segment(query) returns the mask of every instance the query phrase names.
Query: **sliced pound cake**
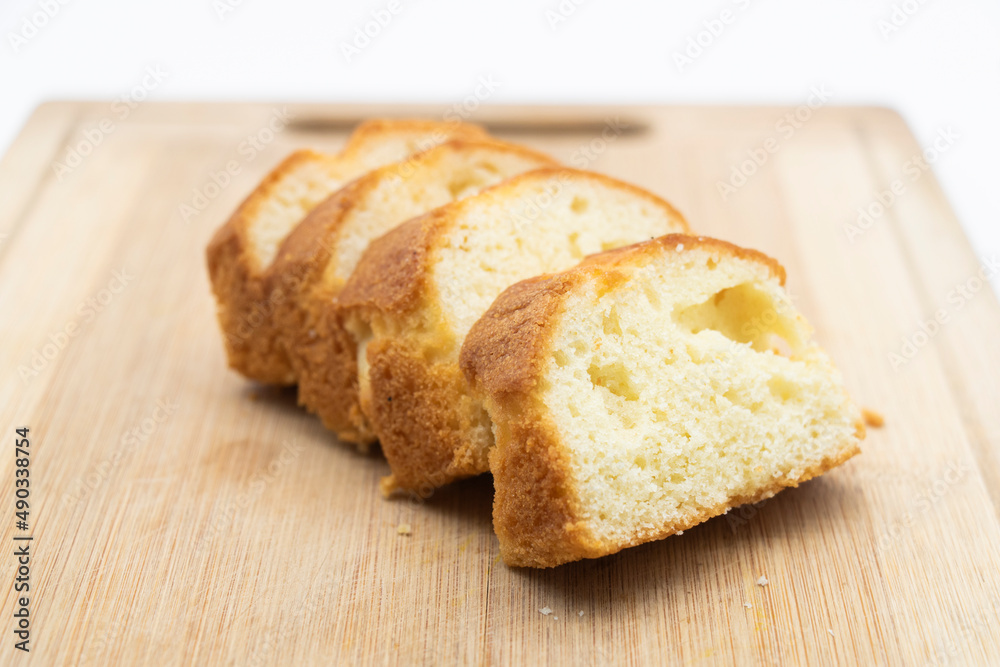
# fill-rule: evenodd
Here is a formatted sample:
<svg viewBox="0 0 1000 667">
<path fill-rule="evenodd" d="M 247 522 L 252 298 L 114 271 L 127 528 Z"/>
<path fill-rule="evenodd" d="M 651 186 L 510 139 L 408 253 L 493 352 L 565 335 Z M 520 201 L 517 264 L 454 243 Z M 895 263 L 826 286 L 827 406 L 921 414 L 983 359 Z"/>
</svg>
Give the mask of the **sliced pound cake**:
<svg viewBox="0 0 1000 667">
<path fill-rule="evenodd" d="M 347 343 L 330 352 L 326 373 L 345 379 L 329 386 L 330 404 L 340 415 L 329 422 L 355 421 L 347 436 L 362 440 L 377 437 L 393 471 L 383 482 L 383 492 L 401 489 L 422 493 L 455 479 L 487 471 L 487 453 L 492 443 L 490 424 L 481 404 L 472 398 L 457 362 L 466 332 L 506 287 L 528 277 L 571 267 L 589 254 L 688 229 L 683 219 L 668 203 L 639 188 L 593 173 L 567 169 L 542 169 L 515 177 L 473 197 L 445 206 L 403 224 L 371 244 L 332 308 L 337 316 L 328 318 L 328 326 L 344 328 Z"/>
<path fill-rule="evenodd" d="M 288 359 L 272 346 L 273 336 L 261 334 L 269 329 L 275 304 L 268 301 L 261 275 L 272 262 L 282 241 L 312 208 L 347 182 L 377 167 L 402 160 L 408 156 L 453 138 L 486 138 L 486 132 L 468 124 L 409 120 L 377 120 L 363 123 L 351 136 L 341 153 L 332 156 L 304 149 L 293 153 L 265 178 L 214 236 L 207 250 L 208 265 L 230 366 L 249 378 L 267 383 L 290 384 L 294 379 Z"/>
<path fill-rule="evenodd" d="M 279 349 L 290 360 L 294 377 L 299 383 L 299 402 L 323 416 L 325 399 L 329 396 L 327 374 L 310 372 L 312 368 L 324 369 L 326 357 L 338 342 L 323 334 L 329 330 L 320 320 L 327 304 L 338 294 L 370 242 L 405 221 L 451 201 L 464 198 L 519 173 L 557 164 L 552 158 L 520 146 L 497 141 L 460 139 L 449 141 L 403 161 L 378 168 L 353 181 L 317 206 L 287 237 L 265 277 L 270 301 L 275 303 L 273 326 L 258 330 L 257 337 L 271 336 L 273 340 L 260 342 L 269 349 Z M 334 430 L 344 425 L 327 423 Z"/>
<path fill-rule="evenodd" d="M 811 338 L 811 327 L 795 310 L 783 288 L 784 269 L 762 254 L 712 239 L 673 235 L 595 256 L 565 273 L 533 278 L 508 288 L 469 332 L 461 354 L 461 365 L 476 396 L 485 401 L 497 441 L 489 457 L 495 485 L 494 522 L 504 561 L 513 566 L 547 567 L 583 558 L 598 557 L 679 532 L 741 504 L 758 501 L 825 472 L 857 454 L 865 428 L 830 360 Z"/>
</svg>

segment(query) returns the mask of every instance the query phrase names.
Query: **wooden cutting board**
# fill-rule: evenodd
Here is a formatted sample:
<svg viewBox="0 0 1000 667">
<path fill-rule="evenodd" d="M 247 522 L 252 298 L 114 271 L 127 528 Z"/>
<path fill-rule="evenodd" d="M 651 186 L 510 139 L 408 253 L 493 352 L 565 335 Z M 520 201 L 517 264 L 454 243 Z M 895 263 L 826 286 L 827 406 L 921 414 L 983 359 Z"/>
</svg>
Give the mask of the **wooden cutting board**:
<svg viewBox="0 0 1000 667">
<path fill-rule="evenodd" d="M 676 203 L 698 231 L 763 250 L 786 264 L 791 291 L 860 403 L 884 413 L 886 426 L 871 430 L 862 455 L 827 476 L 658 543 L 547 571 L 512 570 L 500 562 L 490 520 L 492 486 L 488 477 L 457 483 L 421 503 L 383 500 L 376 491 L 387 464 L 341 445 L 295 405 L 294 394 L 252 386 L 226 368 L 204 264 L 204 248 L 213 231 L 264 174 L 293 147 L 335 150 L 358 119 L 377 115 L 442 117 L 442 108 L 226 104 L 121 104 L 62 102 L 40 106 L 0 164 L 0 310 L 0 410 L 8 454 L 0 458 L 4 523 L 0 578 L 3 594 L 1 664 L 568 664 L 1000 664 L 1000 307 L 977 273 L 992 260 L 974 255 L 931 172 L 915 161 L 923 152 L 897 114 L 878 108 L 489 108 L 474 115 L 500 137 L 529 144 L 569 162 L 639 183 Z M 14 537 L 31 534 L 30 655 L 14 650 Z M 30 515 L 28 532 L 14 525 L 15 427 L 30 427 Z M 945 132 L 935 150 L 947 160 Z"/>
</svg>

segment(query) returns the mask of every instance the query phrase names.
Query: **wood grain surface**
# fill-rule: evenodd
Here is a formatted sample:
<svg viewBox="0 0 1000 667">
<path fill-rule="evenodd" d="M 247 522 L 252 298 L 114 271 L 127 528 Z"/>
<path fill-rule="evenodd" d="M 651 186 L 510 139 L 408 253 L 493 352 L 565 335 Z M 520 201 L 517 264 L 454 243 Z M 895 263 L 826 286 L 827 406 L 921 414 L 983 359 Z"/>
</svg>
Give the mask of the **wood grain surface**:
<svg viewBox="0 0 1000 667">
<path fill-rule="evenodd" d="M 142 103 L 125 118 L 108 103 L 57 102 L 40 106 L 0 164 L 0 423 L 8 452 L 0 457 L 2 636 L 0 664 L 186 665 L 353 664 L 893 664 L 1000 664 L 1000 307 L 979 273 L 997 259 L 975 256 L 932 174 L 912 160 L 923 152 L 897 114 L 879 108 L 825 108 L 784 119 L 794 109 L 675 107 L 484 108 L 474 116 L 499 136 L 550 152 L 569 163 L 636 182 L 673 201 L 699 231 L 763 250 L 786 264 L 791 292 L 842 371 L 858 402 L 885 415 L 886 427 L 871 430 L 860 457 L 820 479 L 668 539 L 605 558 L 543 571 L 513 570 L 501 564 L 490 522 L 492 489 L 489 477 L 458 483 L 420 501 L 381 499 L 376 484 L 388 467 L 378 454 L 364 456 L 339 443 L 296 407 L 293 393 L 255 387 L 226 369 L 203 258 L 208 237 L 262 176 L 293 147 L 336 150 L 355 121 L 375 115 L 443 117 L 442 107 Z M 14 535 L 31 534 L 31 653 L 14 650 Z M 14 528 L 15 427 L 31 427 L 31 513 L 28 533 Z M 888 204 L 861 229 L 856 218 L 880 197 Z M 719 190 L 737 168 L 751 174 L 732 193 Z M 267 132 L 269 121 L 288 113 L 283 130 Z"/>
</svg>

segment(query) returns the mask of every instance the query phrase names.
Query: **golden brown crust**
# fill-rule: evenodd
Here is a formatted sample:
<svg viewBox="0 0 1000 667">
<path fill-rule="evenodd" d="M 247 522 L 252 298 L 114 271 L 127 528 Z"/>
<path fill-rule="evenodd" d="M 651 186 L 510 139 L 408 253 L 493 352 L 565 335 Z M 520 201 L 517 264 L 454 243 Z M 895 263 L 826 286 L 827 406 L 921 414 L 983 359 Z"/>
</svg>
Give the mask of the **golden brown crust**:
<svg viewBox="0 0 1000 667">
<path fill-rule="evenodd" d="M 431 250 L 436 240 L 453 218 L 453 210 L 462 203 L 456 202 L 405 222 L 371 243 L 341 292 L 327 307 L 321 317 L 324 323 L 318 328 L 319 337 L 335 343 L 318 351 L 318 345 L 303 346 L 304 354 L 309 354 L 311 361 L 305 366 L 300 385 L 300 400 L 319 415 L 327 427 L 337 432 L 339 438 L 348 442 L 367 443 L 374 437 L 374 432 L 362 410 L 357 389 L 357 345 L 344 328 L 346 319 L 354 314 L 367 318 L 378 312 L 401 320 L 427 302 L 422 300 Z M 335 344 L 349 339 L 350 345 Z M 389 444 L 389 451 L 401 450 Z M 328 389 L 326 385 L 332 382 L 334 387 Z"/>
<path fill-rule="evenodd" d="M 633 184 L 610 177 L 600 173 L 559 166 L 538 169 L 531 172 L 534 178 L 545 179 L 554 177 L 573 178 L 583 178 L 593 182 L 611 186 L 627 192 L 639 199 L 643 199 L 655 207 L 667 210 L 675 225 L 685 230 L 690 231 L 689 225 L 684 217 L 672 204 L 647 190 Z M 513 187 L 507 183 L 500 183 L 489 190 L 502 192 L 504 188 Z"/>
<path fill-rule="evenodd" d="M 357 161 L 362 162 L 363 153 L 371 142 L 388 135 L 399 134 L 427 134 L 429 144 L 441 143 L 451 137 L 473 139 L 489 137 L 481 127 L 464 123 L 414 120 L 371 120 L 363 123 L 353 132 L 339 156 L 329 156 L 309 150 L 295 151 L 266 176 L 215 234 L 206 251 L 208 267 L 217 304 L 218 319 L 223 333 L 229 366 L 249 378 L 266 383 L 282 385 L 294 384 L 295 376 L 291 363 L 277 339 L 270 321 L 275 309 L 283 298 L 283 294 L 275 295 L 261 277 L 264 270 L 250 245 L 247 231 L 263 205 L 271 199 L 276 188 L 299 169 L 309 164 L 337 161 L 347 164 Z"/>
<path fill-rule="evenodd" d="M 418 134 L 427 136 L 425 149 L 453 138 L 482 139 L 489 138 L 489 134 L 482 127 L 475 124 L 457 121 L 439 121 L 416 119 L 370 119 L 362 122 L 355 128 L 341 152 L 342 156 L 351 159 L 364 151 L 373 138 L 394 134 Z"/>
<path fill-rule="evenodd" d="M 417 301 L 426 284 L 427 270 L 431 251 L 436 240 L 446 228 L 452 218 L 451 210 L 465 202 L 456 202 L 405 222 L 370 244 L 338 298 L 338 305 L 344 311 L 361 308 L 372 309 L 395 315 L 403 315 L 417 308 Z"/>
<path fill-rule="evenodd" d="M 564 295 L 579 282 L 583 274 L 571 271 L 527 279 L 508 288 L 496 299 L 489 310 L 473 325 L 463 344 L 460 355 L 460 367 L 471 384 L 482 386 L 484 392 L 492 396 L 527 393 L 533 389 L 537 381 L 541 350 L 546 348 L 552 331 L 547 325 L 562 305 Z"/>
<path fill-rule="evenodd" d="M 794 478 L 780 478 L 750 495 L 734 497 L 702 512 L 693 512 L 679 522 L 638 533 L 629 540 L 621 542 L 601 542 L 593 538 L 576 509 L 571 488 L 565 478 L 566 464 L 560 459 L 561 441 L 552 429 L 546 429 L 537 417 L 529 416 L 523 419 L 527 424 L 512 436 L 510 447 L 498 444 L 491 452 L 490 458 L 495 487 L 494 528 L 500 541 L 501 556 L 506 564 L 513 567 L 547 568 L 586 558 L 595 558 L 610 555 L 631 547 L 665 538 L 686 530 L 739 506 L 764 500 L 789 487 L 794 487 L 839 466 L 861 452 L 857 440 L 848 440 L 834 453 Z"/>
<path fill-rule="evenodd" d="M 429 267 L 428 260 L 435 245 L 451 224 L 461 216 L 467 206 L 475 206 L 472 199 L 452 203 L 406 223 L 371 244 L 340 296 L 341 308 L 371 307 L 384 312 L 401 315 L 417 308 Z M 562 167 L 551 167 L 534 170 L 486 189 L 484 193 L 499 193 L 517 188 L 526 178 L 545 180 L 565 174 L 569 177 L 584 178 L 623 188 L 669 211 L 676 224 L 686 228 L 687 224 L 682 215 L 667 202 L 640 188 L 599 174 Z"/>
<path fill-rule="evenodd" d="M 499 295 L 490 308 L 473 326 L 466 338 L 460 356 L 460 364 L 468 380 L 491 396 L 527 392 L 534 383 L 542 350 L 546 348 L 550 332 L 546 325 L 561 307 L 565 296 L 573 286 L 589 279 L 609 288 L 626 277 L 617 267 L 630 267 L 643 257 L 654 257 L 665 248 L 674 250 L 678 247 L 712 249 L 728 255 L 763 265 L 784 284 L 785 270 L 776 260 L 755 250 L 743 248 L 717 239 L 679 234 L 671 234 L 647 241 L 591 255 L 578 265 L 564 272 L 532 278 L 513 285 Z"/>
<path fill-rule="evenodd" d="M 742 247 L 716 238 L 686 234 L 670 234 L 658 238 L 610 250 L 587 257 L 579 266 L 594 266 L 606 269 L 619 265 L 630 265 L 638 258 L 643 256 L 654 257 L 664 248 L 681 249 L 701 248 L 707 250 L 715 250 L 725 255 L 757 263 L 766 267 L 783 287 L 786 280 L 786 272 L 783 266 L 775 259 L 757 250 Z"/>
<path fill-rule="evenodd" d="M 579 518 L 579 501 L 565 474 L 568 468 L 556 428 L 547 420 L 532 398 L 554 330 L 552 325 L 563 306 L 566 296 L 592 272 L 573 269 L 564 272 L 527 279 L 506 289 L 470 330 L 461 349 L 460 366 L 474 395 L 484 399 L 493 419 L 496 442 L 488 457 L 495 488 L 493 520 L 504 562 L 511 566 L 546 567 L 603 554 Z"/>
<path fill-rule="evenodd" d="M 516 156 L 539 164 L 554 163 L 551 157 L 521 146 L 490 139 L 455 139 L 433 147 L 406 160 L 376 169 L 350 183 L 317 206 L 284 240 L 275 261 L 265 274 L 266 293 L 275 296 L 278 302 L 271 322 L 257 331 L 259 336 L 273 338 L 272 348 L 281 348 L 289 360 L 295 376 L 301 384 L 312 384 L 328 372 L 320 367 L 314 372 L 305 362 L 305 356 L 316 357 L 320 352 L 314 348 L 325 344 L 320 335 L 328 333 L 334 338 L 332 344 L 339 343 L 344 333 L 332 331 L 333 321 L 328 318 L 323 327 L 319 323 L 328 305 L 339 293 L 344 284 L 331 281 L 330 274 L 340 237 L 351 213 L 355 212 L 377 188 L 386 182 L 408 178 L 421 164 L 455 155 L 499 155 Z M 299 401 L 312 410 L 312 400 L 316 395 L 323 403 L 321 387 L 308 386 L 303 391 Z"/>
<path fill-rule="evenodd" d="M 371 380 L 371 396 L 365 411 L 372 424 L 377 425 L 380 445 L 392 469 L 392 476 L 383 480 L 382 489 L 386 495 L 398 489 L 414 491 L 422 495 L 451 481 L 486 471 L 488 467 L 485 452 L 471 448 L 464 437 L 475 425 L 469 418 L 470 406 L 456 410 L 452 402 L 469 403 L 470 394 L 464 378 L 453 364 L 428 361 L 419 350 L 415 350 L 402 339 L 383 339 L 372 342 L 368 349 L 369 373 Z"/>
<path fill-rule="evenodd" d="M 326 427 L 336 432 L 341 440 L 366 445 L 376 440 L 374 433 L 361 409 L 358 388 L 357 344 L 344 325 L 350 313 L 397 312 L 420 291 L 421 268 L 425 264 L 429 238 L 440 220 L 436 211 L 402 224 L 370 244 L 350 279 L 338 295 L 330 301 L 316 317 L 316 338 L 297 347 L 303 361 L 299 379 L 299 402 L 319 416 Z"/>
<path fill-rule="evenodd" d="M 306 348 L 313 347 L 317 340 L 322 310 L 319 305 L 325 298 L 332 299 L 337 295 L 339 285 L 325 289 L 322 280 L 326 266 L 332 259 L 334 246 L 345 215 L 378 182 L 367 177 L 362 177 L 345 186 L 322 202 L 286 237 L 274 262 L 263 277 L 264 291 L 277 302 L 271 319 L 258 329 L 258 338 L 269 341 L 269 348 L 288 362 L 293 379 L 300 382 L 303 374 L 309 372 L 305 357 L 315 355 L 319 350 L 306 352 Z"/>
<path fill-rule="evenodd" d="M 325 260 L 330 257 L 331 244 L 343 222 L 343 217 L 377 182 L 364 176 L 349 183 L 319 204 L 285 238 L 273 263 L 265 272 L 268 283 L 277 284 L 285 273 L 303 277 L 304 283 L 312 283 L 325 266 Z"/>
<path fill-rule="evenodd" d="M 275 189 L 290 175 L 302 167 L 329 159 L 326 155 L 307 149 L 301 149 L 293 152 L 274 168 L 243 201 L 233 214 L 216 233 L 209 247 L 217 242 L 221 242 L 227 237 L 233 235 L 240 237 L 240 248 L 245 252 L 243 258 L 249 273 L 258 273 L 261 269 L 247 247 L 246 235 L 250 220 L 272 195 Z"/>
<path fill-rule="evenodd" d="M 338 433 L 348 438 L 359 432 L 376 432 L 394 474 L 383 486 L 383 490 L 410 489 L 439 484 L 488 471 L 487 458 L 468 444 L 468 427 L 474 407 L 467 407 L 468 391 L 461 371 L 451 358 L 437 364 L 426 358 L 428 349 L 448 349 L 449 345 L 432 342 L 437 330 L 446 329 L 428 280 L 436 248 L 453 223 L 461 219 L 466 208 L 477 205 L 471 198 L 441 208 L 406 223 L 371 244 L 332 308 L 338 310 L 343 322 L 352 317 L 370 321 L 376 317 L 393 322 L 406 341 L 368 347 L 372 400 L 371 406 L 362 406 L 358 398 L 329 408 L 328 421 L 343 424 L 352 415 L 360 415 L 349 430 Z M 646 191 L 599 174 L 559 167 L 537 169 L 483 191 L 496 195 L 522 186 L 524 180 L 585 179 L 622 188 L 666 211 L 679 227 L 687 228 L 682 216 L 666 202 Z M 400 400 L 401 387 L 419 391 L 420 400 Z M 421 352 L 409 343 L 422 338 Z M 346 366 L 355 363 L 344 354 L 340 361 Z"/>
<path fill-rule="evenodd" d="M 272 348 L 274 339 L 257 335 L 258 330 L 267 326 L 275 306 L 262 282 L 246 236 L 249 222 L 281 181 L 307 163 L 321 161 L 325 157 L 311 150 L 301 150 L 293 153 L 275 168 L 242 203 L 224 225 L 217 230 L 209 244 L 206 253 L 208 268 L 217 305 L 217 315 L 224 338 L 229 366 L 247 377 L 263 382 L 282 385 L 291 383 L 290 367 L 279 351 Z"/>
<path fill-rule="evenodd" d="M 299 377 L 299 403 L 318 416 L 326 428 L 335 432 L 342 441 L 358 444 L 363 451 L 376 440 L 361 412 L 358 381 L 357 353 L 355 341 L 347 331 L 335 309 L 327 309 L 319 314 L 315 329 L 318 335 L 308 344 L 299 346 L 297 352 L 302 361 L 302 372 Z"/>
<path fill-rule="evenodd" d="M 501 555 L 506 564 L 513 567 L 547 568 L 586 558 L 602 557 L 645 543 L 662 539 L 686 530 L 739 506 L 769 498 L 786 488 L 795 487 L 842 464 L 861 452 L 857 442 L 864 437 L 863 425 L 858 424 L 857 440 L 847 440 L 837 451 L 794 478 L 775 478 L 772 484 L 749 495 L 735 497 L 701 512 L 694 512 L 676 523 L 638 532 L 629 541 L 617 542 L 596 540 L 581 516 L 579 501 L 566 473 L 569 468 L 564 455 L 565 449 L 558 431 L 526 392 L 512 392 L 504 396 L 487 398 L 490 411 L 496 418 L 496 443 L 489 455 L 495 490 L 493 512 L 494 529 L 499 539 Z"/>
<path fill-rule="evenodd" d="M 764 499 L 789 486 L 795 486 L 835 467 L 860 452 L 858 441 L 864 437 L 864 424 L 857 422 L 855 437 L 796 478 L 780 478 L 750 496 L 736 497 L 699 513 L 692 513 L 677 523 L 637 533 L 627 542 L 598 542 L 587 529 L 572 485 L 567 480 L 562 438 L 533 397 L 551 347 L 557 318 L 573 288 L 587 281 L 600 281 L 609 287 L 626 278 L 622 269 L 676 246 L 709 248 L 764 265 L 779 281 L 784 279 L 784 270 L 773 258 L 711 238 L 669 235 L 643 243 L 594 255 L 566 272 L 529 279 L 506 289 L 471 329 L 461 351 L 461 366 L 473 393 L 485 401 L 495 422 L 496 443 L 489 457 L 495 485 L 494 522 L 504 561 L 510 566 L 551 567 L 579 559 L 605 556 L 642 543 L 657 540 L 687 529 L 739 505 Z"/>
<path fill-rule="evenodd" d="M 525 393 L 489 404 L 496 413 L 496 444 L 489 453 L 489 461 L 495 488 L 493 511 L 494 528 L 500 542 L 501 556 L 508 565 L 519 566 L 545 567 L 562 562 L 600 555 L 599 548 L 579 520 L 579 503 L 566 476 L 567 464 L 559 446 L 555 428 L 541 417 Z"/>
<path fill-rule="evenodd" d="M 284 242 L 278 260 L 272 270 L 272 281 L 281 276 L 302 276 L 294 295 L 278 308 L 275 318 L 280 340 L 287 351 L 299 383 L 299 403 L 320 417 L 325 426 L 338 433 L 341 440 L 357 443 L 363 448 L 375 440 L 358 402 L 357 351 L 353 340 L 344 328 L 338 309 L 331 306 L 344 285 L 330 283 L 328 271 L 332 248 L 336 245 L 348 212 L 385 178 L 406 178 L 428 160 L 465 152 L 481 154 L 486 150 L 519 156 L 528 162 L 555 163 L 550 157 L 523 147 L 499 141 L 457 139 L 416 155 L 412 159 L 378 169 L 359 179 L 332 197 L 307 218 Z"/>
</svg>

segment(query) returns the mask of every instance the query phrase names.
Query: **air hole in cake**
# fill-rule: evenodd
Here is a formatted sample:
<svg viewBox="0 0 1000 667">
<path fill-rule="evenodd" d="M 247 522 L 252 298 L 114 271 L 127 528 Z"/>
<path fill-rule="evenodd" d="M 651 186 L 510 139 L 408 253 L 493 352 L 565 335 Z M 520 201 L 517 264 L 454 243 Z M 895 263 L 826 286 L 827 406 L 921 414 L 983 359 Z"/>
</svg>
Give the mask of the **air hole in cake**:
<svg viewBox="0 0 1000 667">
<path fill-rule="evenodd" d="M 572 256 L 577 259 L 581 259 L 585 256 L 579 244 L 579 238 L 580 234 L 577 232 L 573 232 L 568 237 L 569 249 Z"/>
<path fill-rule="evenodd" d="M 609 312 L 603 316 L 602 324 L 603 332 L 607 335 L 622 335 L 622 330 L 619 315 L 616 308 L 612 307 Z"/>
<path fill-rule="evenodd" d="M 479 164 L 478 166 L 485 171 L 492 174 L 500 174 L 501 170 L 494 164 L 491 162 L 487 161 Z"/>
<path fill-rule="evenodd" d="M 787 402 L 795 398 L 798 393 L 798 389 L 794 383 L 780 376 L 775 376 L 768 381 L 768 388 L 771 394 L 783 402 Z"/>
<path fill-rule="evenodd" d="M 612 394 L 628 401 L 635 401 L 639 399 L 639 392 L 632 383 L 629 372 L 621 362 L 614 362 L 604 365 L 599 365 L 593 362 L 587 370 L 593 385 L 607 390 Z"/>
<path fill-rule="evenodd" d="M 674 312 L 674 320 L 694 335 L 709 330 L 714 331 L 738 343 L 748 344 L 757 352 L 770 352 L 792 358 L 799 347 L 795 324 L 779 312 L 786 309 L 785 304 L 776 304 L 770 296 L 750 283 L 743 283 L 720 291 L 703 302 Z"/>
<path fill-rule="evenodd" d="M 478 178 L 476 174 L 472 173 L 466 173 L 458 176 L 448 183 L 448 189 L 451 196 L 456 199 L 461 198 L 463 194 L 471 190 L 478 189 L 482 187 L 482 180 Z"/>
<path fill-rule="evenodd" d="M 658 290 L 649 284 L 643 284 L 643 291 L 646 298 L 651 306 L 658 308 L 661 304 L 661 298 Z"/>
<path fill-rule="evenodd" d="M 358 342 L 356 361 L 358 368 L 359 394 L 362 401 L 367 402 L 371 400 L 370 373 L 367 352 L 369 344 L 372 342 L 373 338 L 372 330 L 367 324 L 352 322 L 350 326 L 351 333 L 353 334 Z"/>
<path fill-rule="evenodd" d="M 788 358 L 792 357 L 794 352 L 790 343 L 783 337 L 773 332 L 768 332 L 764 337 L 764 344 L 766 348 L 774 353 L 774 354 Z"/>
<path fill-rule="evenodd" d="M 735 388 L 731 388 L 723 393 L 723 396 L 731 403 L 736 406 L 744 408 L 752 412 L 758 409 L 760 405 L 760 401 L 754 401 L 747 396 L 743 391 Z"/>
<path fill-rule="evenodd" d="M 574 196 L 570 206 L 571 210 L 575 213 L 580 214 L 586 211 L 589 206 L 589 202 L 585 199 L 578 196 Z"/>
</svg>

